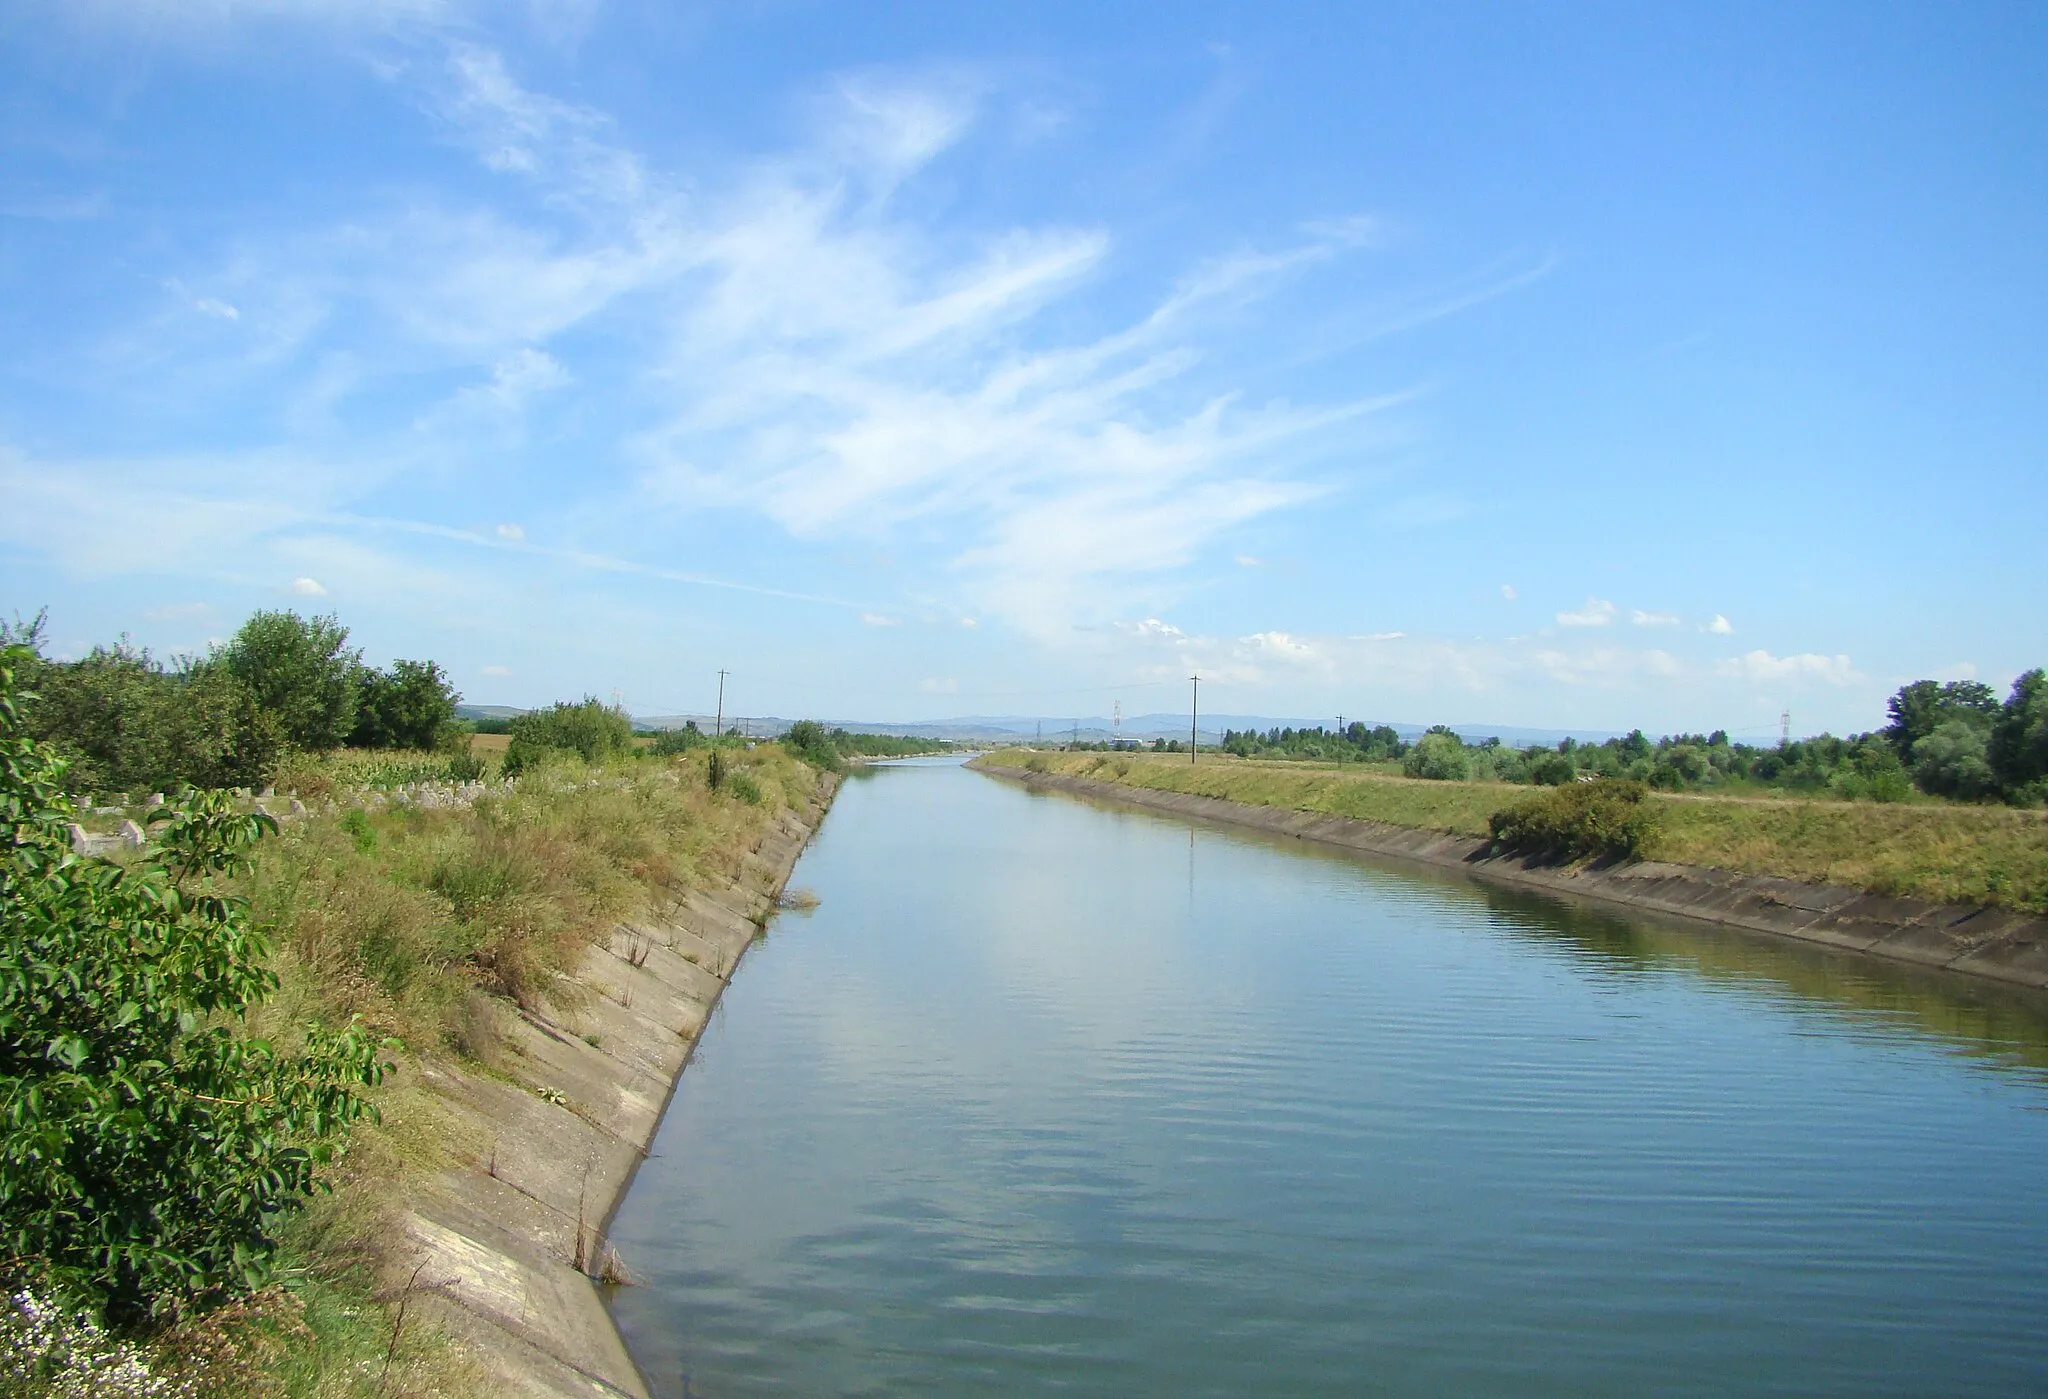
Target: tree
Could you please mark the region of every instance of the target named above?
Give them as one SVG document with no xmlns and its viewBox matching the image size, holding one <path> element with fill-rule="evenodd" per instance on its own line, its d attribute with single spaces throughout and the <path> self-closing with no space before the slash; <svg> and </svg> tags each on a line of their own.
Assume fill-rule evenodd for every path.
<svg viewBox="0 0 2048 1399">
<path fill-rule="evenodd" d="M 302 1049 L 290 1054 L 240 1032 L 236 1021 L 276 988 L 264 936 L 223 884 L 245 865 L 250 848 L 275 822 L 237 813 L 222 793 L 198 795 L 158 812 L 158 853 L 132 867 L 75 856 L 68 848 L 64 761 L 27 732 L 15 676 L 25 651 L 0 651 L 0 1252 L 37 1269 L 59 1288 L 94 1298 L 120 1321 L 262 1286 L 268 1279 L 279 1219 L 317 1187 L 316 1171 L 350 1123 L 374 1110 L 358 1090 L 380 1082 L 379 1046 L 353 1024 L 337 1034 L 309 1026 Z"/>
<path fill-rule="evenodd" d="M 1470 758 L 1458 736 L 1446 729 L 1438 728 L 1425 733 L 1409 751 L 1403 761 L 1403 769 L 1407 776 L 1436 780 L 1463 780 L 1470 775 Z"/>
<path fill-rule="evenodd" d="M 813 766 L 829 771 L 839 771 L 844 765 L 837 750 L 823 726 L 814 721 L 803 720 L 794 723 L 783 737 L 783 743 L 794 755 Z"/>
<path fill-rule="evenodd" d="M 435 661 L 396 660 L 389 671 L 366 669 L 359 674 L 355 726 L 349 741 L 359 747 L 431 751 L 439 747 L 455 720 L 456 707 L 461 698 Z"/>
<path fill-rule="evenodd" d="M 1993 726 L 1986 757 L 2007 799 L 2032 803 L 2048 795 L 2048 673 L 2038 667 L 2018 676 Z"/>
<path fill-rule="evenodd" d="M 1949 720 L 1960 720 L 1987 731 L 2000 711 L 1994 690 L 1977 681 L 1959 681 L 1942 684 L 1926 679 L 1902 687 L 1886 704 L 1890 722 L 1882 732 L 1901 758 L 1910 760 L 1916 744 Z"/>
<path fill-rule="evenodd" d="M 1987 758 L 1987 734 L 1982 726 L 1961 718 L 1949 718 L 1913 744 L 1911 770 L 1915 784 L 1928 793 L 1963 800 L 1977 800 L 1993 793 L 1999 784 Z"/>
<path fill-rule="evenodd" d="M 318 752 L 341 747 L 355 728 L 360 651 L 345 648 L 348 632 L 333 615 L 306 620 L 291 611 L 253 613 L 233 638 L 204 664 L 222 669 L 246 685 L 261 710 L 274 717 L 283 740 L 295 748 Z"/>
</svg>

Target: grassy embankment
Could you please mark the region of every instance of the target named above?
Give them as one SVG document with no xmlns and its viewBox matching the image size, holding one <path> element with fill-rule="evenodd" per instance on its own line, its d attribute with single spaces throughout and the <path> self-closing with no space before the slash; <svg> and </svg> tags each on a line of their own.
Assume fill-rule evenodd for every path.
<svg viewBox="0 0 2048 1399">
<path fill-rule="evenodd" d="M 2048 819 L 2037 809 L 1943 803 L 1886 804 L 1832 800 L 1807 801 L 1662 794 L 1654 796 L 1656 827 L 1648 855 L 1664 861 L 1865 888 L 1875 892 L 1945 902 L 1990 904 L 2048 911 Z M 1378 770 L 1365 772 L 1204 754 L 1194 765 L 1183 755 L 1032 752 L 1014 749 L 988 754 L 986 764 L 1091 777 L 1123 784 L 1484 837 L 1492 814 L 1538 790 L 1510 784 L 1417 780 Z"/>
<path fill-rule="evenodd" d="M 476 1153 L 479 1144 L 459 1140 L 415 1070 L 440 1057 L 489 1073 L 499 1054 L 496 1025 L 543 994 L 575 996 L 557 980 L 621 919 L 654 912 L 686 890 L 734 875 L 777 811 L 812 794 L 819 773 L 769 744 L 752 752 L 727 752 L 728 772 L 750 780 L 709 790 L 704 749 L 669 760 L 631 759 L 597 769 L 574 765 L 523 776 L 515 789 L 481 799 L 470 809 L 429 810 L 368 802 L 360 781 L 420 781 L 446 760 L 429 754 L 348 755 L 297 764 L 279 777 L 319 812 L 331 797 L 338 812 L 292 822 L 262 844 L 244 892 L 272 937 L 281 990 L 251 1017 L 250 1030 L 289 1042 L 295 1025 L 356 1017 L 404 1043 L 400 1069 L 376 1094 L 383 1122 L 357 1129 L 326 1194 L 290 1223 L 286 1251 L 298 1283 L 189 1324 L 160 1340 L 158 1359 L 187 1356 L 197 1392 L 235 1397 L 481 1395 L 480 1382 L 459 1349 L 409 1323 L 402 1332 L 391 1309 L 372 1297 L 371 1278 L 412 1180 L 423 1180 Z"/>
</svg>

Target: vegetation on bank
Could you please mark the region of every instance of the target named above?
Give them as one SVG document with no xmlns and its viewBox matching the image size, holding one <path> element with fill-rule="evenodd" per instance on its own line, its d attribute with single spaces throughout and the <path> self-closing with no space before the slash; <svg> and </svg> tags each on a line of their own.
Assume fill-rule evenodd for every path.
<svg viewBox="0 0 2048 1399">
<path fill-rule="evenodd" d="M 169 793 L 147 850 L 112 860 L 76 856 L 63 836 L 81 786 L 64 765 L 92 735 L 50 718 L 20 678 L 73 680 L 65 665 L 16 645 L 0 688 L 0 813 L 13 837 L 0 846 L 0 1115 L 8 1125 L 0 1166 L 0 1393 L 390 1395 L 474 1392 L 462 1352 L 397 1319 L 370 1295 L 375 1263 L 411 1180 L 448 1168 L 470 1144 L 453 1142 L 417 1069 L 445 1057 L 491 1072 L 506 1018 L 531 1007 L 621 919 L 659 910 L 688 889 L 734 875 L 779 810 L 809 798 L 822 765 L 774 743 L 659 756 L 611 743 L 616 713 L 586 701 L 528 727 L 515 782 L 492 781 L 469 804 L 385 801 L 374 787 L 498 775 L 464 749 L 322 751 L 286 745 L 250 779 L 290 782 L 317 810 L 282 827 L 220 793 L 178 791 L 192 769 L 151 774 Z M 259 671 L 236 680 L 254 710 L 284 732 L 285 695 L 306 696 Z M 187 695 L 193 670 L 128 670 Z M 333 627 L 315 653 L 333 659 L 345 634 Z"/>
<path fill-rule="evenodd" d="M 2037 806 L 2048 799 L 2048 674 L 2037 668 L 2016 678 L 2004 703 L 1983 683 L 1919 681 L 1901 688 L 1888 703 L 1888 723 L 1881 729 L 1844 738 L 1829 735 L 1766 746 L 1731 742 L 1726 733 L 1668 735 L 1653 742 L 1640 731 L 1592 745 L 1567 738 L 1555 746 L 1508 747 L 1493 739 L 1470 745 L 1447 726 L 1435 726 L 1410 743 L 1389 726 L 1224 731 L 1222 751 L 1244 758 L 1315 760 L 1364 765 L 1433 780 L 1559 785 L 1586 778 L 1628 779 L 1665 791 L 1742 792 L 1888 802 L 1920 794 L 1964 801 L 2002 800 L 2014 805 Z M 1180 752 L 1177 742 L 1156 746 Z"/>
<path fill-rule="evenodd" d="M 1645 823 L 1631 856 L 1864 888 L 1876 892 L 1945 902 L 1979 903 L 2048 912 L 2048 824 L 2039 810 L 1948 802 L 1881 803 L 1648 792 L 1641 797 Z M 1125 784 L 1492 839 L 1494 816 L 1535 795 L 1498 782 L 1413 779 L 1376 768 L 1334 768 L 1206 755 L 1197 763 L 1149 754 L 1088 754 L 1008 749 L 985 756 L 987 765 L 1072 774 Z"/>
</svg>

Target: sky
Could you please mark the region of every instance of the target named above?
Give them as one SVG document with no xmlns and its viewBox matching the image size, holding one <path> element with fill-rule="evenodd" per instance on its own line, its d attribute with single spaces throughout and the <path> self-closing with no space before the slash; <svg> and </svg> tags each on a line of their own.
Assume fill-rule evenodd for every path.
<svg viewBox="0 0 2048 1399">
<path fill-rule="evenodd" d="M 202 653 L 260 607 L 337 614 L 370 661 L 435 658 L 472 703 L 527 705 L 596 693 L 642 715 L 709 711 L 724 669 L 727 713 L 869 719 L 1174 711 L 1199 673 L 1205 710 L 1761 737 L 1879 727 L 1890 692 L 1920 677 L 2009 683 L 2048 652 L 2048 10 L 2038 5 L 883 5 L 557 0 L 75 0 L 0 4 L 0 612 L 48 615 L 49 650 L 72 657 L 123 634 L 165 656 Z"/>
</svg>

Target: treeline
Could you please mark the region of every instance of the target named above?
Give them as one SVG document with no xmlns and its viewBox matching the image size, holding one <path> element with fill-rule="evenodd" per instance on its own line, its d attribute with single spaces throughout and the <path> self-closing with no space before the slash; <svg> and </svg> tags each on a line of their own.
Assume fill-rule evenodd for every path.
<svg viewBox="0 0 2048 1399">
<path fill-rule="evenodd" d="M 258 611 L 227 641 L 202 656 L 173 658 L 168 664 L 124 639 L 71 662 L 45 656 L 45 618 L 0 625 L 0 647 L 14 647 L 18 686 L 39 698 L 27 711 L 27 732 L 64 758 L 70 790 L 140 792 L 261 785 L 292 752 L 320 753 L 343 747 L 435 750 L 455 732 L 457 695 L 440 666 L 431 661 L 397 660 L 386 670 L 367 665 L 334 616 L 303 618 L 290 611 Z"/>
<path fill-rule="evenodd" d="M 1388 726 L 1226 731 L 1221 748 L 1236 756 L 1392 764 L 1413 778 L 1559 785 L 1587 778 L 1624 779 L 1671 791 L 1740 786 L 1877 801 L 1899 801 L 1914 792 L 1964 801 L 1998 800 L 2032 806 L 2048 800 L 2048 673 L 2036 668 L 2018 676 L 2004 702 L 1983 683 L 1918 681 L 1901 688 L 1890 700 L 1885 728 L 1844 738 L 1828 735 L 1766 746 L 1732 742 L 1724 731 L 1649 738 L 1640 730 L 1602 742 L 1509 747 L 1492 738 L 1471 745 L 1446 726 L 1434 726 L 1410 744 Z"/>
</svg>

